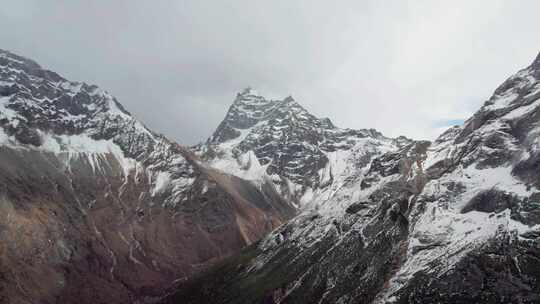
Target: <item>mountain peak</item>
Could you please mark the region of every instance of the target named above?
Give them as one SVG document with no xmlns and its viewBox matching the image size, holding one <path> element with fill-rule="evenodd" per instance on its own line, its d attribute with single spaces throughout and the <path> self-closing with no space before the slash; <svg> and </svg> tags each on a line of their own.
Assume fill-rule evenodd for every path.
<svg viewBox="0 0 540 304">
<path fill-rule="evenodd" d="M 258 92 L 253 88 L 250 86 L 249 86 L 245 88 L 239 93 L 238 92 L 238 96 L 260 96 Z"/>
<path fill-rule="evenodd" d="M 533 68 L 535 70 L 539 71 L 540 69 L 540 51 L 533 62 L 532 61 L 531 68 Z"/>
<path fill-rule="evenodd" d="M 293 97 L 290 95 L 288 96 L 283 100 L 288 103 L 295 101 Z"/>
<path fill-rule="evenodd" d="M 41 147 L 46 140 L 48 135 L 63 136 L 86 136 L 95 140 L 113 140 L 129 158 L 149 153 L 150 146 L 154 145 L 156 139 L 153 133 L 127 112 L 114 96 L 94 85 L 89 85 L 83 82 L 69 81 L 56 73 L 45 69 L 35 62 L 31 60 L 4 50 L 0 50 L 0 128 L 7 136 L 12 137 L 19 144 Z"/>
<path fill-rule="evenodd" d="M 275 126 L 279 125 L 283 127 L 287 126 L 291 127 L 293 122 L 297 124 L 301 121 L 305 124 L 313 125 L 314 128 L 318 128 L 322 125 L 333 126 L 332 124 L 325 123 L 311 114 L 295 101 L 291 95 L 283 99 L 268 99 L 264 97 L 251 87 L 248 87 L 237 94 L 236 98 L 230 107 L 224 119 L 209 140 L 209 142 L 216 144 L 235 139 L 239 137 L 242 132 L 251 128 L 260 123 L 270 124 Z"/>
<path fill-rule="evenodd" d="M 207 142 L 213 152 L 203 157 L 210 161 L 213 167 L 259 178 L 263 173 L 273 177 L 280 193 L 298 203 L 310 201 L 309 196 L 303 199 L 303 194 L 330 186 L 334 180 L 345 176 L 356 169 L 341 165 L 345 157 L 357 166 L 365 166 L 371 157 L 392 149 L 396 149 L 410 142 L 404 139 L 394 140 L 386 137 L 374 129 L 353 130 L 337 128 L 329 118 L 319 118 L 311 114 L 291 96 L 280 99 L 270 100 L 255 94 L 251 88 L 247 88 L 239 94 L 227 113 L 225 118 Z M 219 160 L 212 160 L 215 155 L 221 155 Z M 244 164 L 237 168 L 235 164 Z M 257 164 L 251 169 L 253 162 Z"/>
<path fill-rule="evenodd" d="M 0 49 L 0 60 L 2 60 L 2 65 L 7 65 L 8 62 L 12 64 L 20 65 L 24 65 L 37 69 L 41 69 L 41 66 L 36 62 L 27 58 L 17 55 L 11 52 L 6 50 Z"/>
</svg>

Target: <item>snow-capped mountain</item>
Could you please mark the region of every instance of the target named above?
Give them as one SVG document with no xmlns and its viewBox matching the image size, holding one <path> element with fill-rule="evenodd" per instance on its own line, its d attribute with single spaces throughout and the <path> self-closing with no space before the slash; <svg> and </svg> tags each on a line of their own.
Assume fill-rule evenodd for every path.
<svg viewBox="0 0 540 304">
<path fill-rule="evenodd" d="M 205 144 L 195 148 L 197 153 L 213 167 L 249 180 L 272 180 L 283 196 L 302 207 L 333 208 L 337 207 L 327 203 L 338 189 L 361 177 L 372 158 L 389 151 L 394 151 L 410 143 L 409 139 L 402 137 L 395 139 L 387 138 L 374 129 L 355 130 L 337 128 L 328 118 L 320 119 L 311 114 L 290 96 L 282 100 L 266 99 L 250 87 L 237 95 L 225 118 Z"/>
<path fill-rule="evenodd" d="M 0 303 L 131 303 L 159 294 L 160 289 L 178 279 L 182 279 L 254 242 L 295 214 L 294 207 L 280 198 L 271 183 L 254 184 L 203 165 L 192 152 L 148 129 L 121 106 L 112 95 L 92 85 L 70 81 L 30 60 L 5 51 L 0 51 L 0 263 Z"/>
<path fill-rule="evenodd" d="M 5 51 L 0 51 L 0 266 L 0 303 L 153 303 L 157 301 L 165 303 L 540 303 L 540 282 L 540 57 L 503 83 L 477 113 L 463 124 L 449 129 L 433 142 L 387 137 L 372 129 L 355 130 L 338 128 L 328 119 L 316 118 L 291 97 L 270 101 L 249 88 L 238 94 L 222 123 L 205 143 L 188 149 L 146 128 L 109 94 L 98 87 L 68 80 L 30 60 Z M 303 211 L 283 226 L 296 212 L 294 205 Z M 163 298 L 163 288 L 175 282 Z"/>
<path fill-rule="evenodd" d="M 52 71 L 44 70 L 35 62 L 1 50 L 0 57 L 0 143 L 9 147 L 18 147 L 66 155 L 66 166 L 70 157 L 88 157 L 84 161 L 91 165 L 93 170 L 99 170 L 104 153 L 110 152 L 128 173 L 138 165 L 146 165 L 156 173 L 153 177 L 154 194 L 158 192 L 167 182 L 174 184 L 174 194 L 169 203 L 175 204 L 174 196 L 179 197 L 192 183 L 194 174 L 193 169 L 179 152 L 180 148 L 165 138 L 152 132 L 134 118 L 108 93 L 95 86 L 79 82 L 70 82 Z"/>
<path fill-rule="evenodd" d="M 196 279 L 181 283 L 164 299 L 162 303 L 540 303 L 540 297 L 540 133 L 540 54 L 533 63 L 504 82 L 478 112 L 461 126 L 451 128 L 432 143 L 423 141 L 412 142 L 374 157 L 359 178 L 336 190 L 332 197 L 338 208 L 331 213 L 308 209 L 233 259 L 224 263 Z M 211 141 L 225 142 L 240 136 L 233 130 L 245 128 L 224 123 Z M 239 99 L 249 98 L 260 102 L 261 98 L 240 95 Z M 247 127 L 256 125 L 255 119 Z"/>
</svg>

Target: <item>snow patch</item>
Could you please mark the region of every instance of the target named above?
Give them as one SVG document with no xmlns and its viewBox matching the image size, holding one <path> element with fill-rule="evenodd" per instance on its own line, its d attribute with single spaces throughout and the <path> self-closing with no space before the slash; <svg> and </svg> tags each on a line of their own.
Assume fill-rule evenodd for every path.
<svg viewBox="0 0 540 304">
<path fill-rule="evenodd" d="M 157 173 L 155 177 L 154 186 L 152 190 L 152 196 L 154 196 L 157 194 L 162 192 L 170 186 L 171 182 L 171 177 L 170 173 L 160 171 L 162 172 L 157 172 Z"/>
<path fill-rule="evenodd" d="M 8 135 L 5 132 L 3 128 L 0 128 L 0 145 L 4 145 L 7 144 L 10 139 Z"/>
</svg>

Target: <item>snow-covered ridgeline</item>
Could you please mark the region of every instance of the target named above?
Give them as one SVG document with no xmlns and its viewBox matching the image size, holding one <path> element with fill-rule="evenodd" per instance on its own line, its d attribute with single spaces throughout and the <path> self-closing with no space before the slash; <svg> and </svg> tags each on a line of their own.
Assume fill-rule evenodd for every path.
<svg viewBox="0 0 540 304">
<path fill-rule="evenodd" d="M 139 174 L 144 174 L 153 188 L 149 192 L 153 195 L 158 195 L 164 192 L 172 193 L 171 202 L 178 203 L 179 194 L 190 186 L 193 181 L 193 170 L 174 143 L 150 131 L 122 107 L 112 95 L 96 86 L 67 80 L 55 73 L 44 69 L 32 61 L 4 51 L 0 51 L 0 145 L 16 149 L 22 149 L 56 154 L 62 160 L 65 167 L 69 169 L 72 161 L 84 159 L 94 172 L 101 172 L 102 166 L 111 166 L 107 163 L 112 156 L 121 168 L 122 174 L 126 180 L 131 176 L 136 182 Z"/>
<path fill-rule="evenodd" d="M 504 235 L 511 235 L 514 239 L 525 240 L 523 236 L 531 232 L 540 232 L 540 223 L 529 219 L 528 209 L 521 205 L 538 199 L 539 190 L 537 185 L 520 179 L 514 170 L 519 163 L 532 157 L 538 153 L 538 121 L 534 118 L 540 110 L 540 82 L 537 77 L 538 72 L 530 66 L 511 77 L 496 90 L 494 94 L 478 112 L 462 126 L 452 128 L 439 137 L 428 151 L 424 167 L 428 171 L 440 172 L 437 167 L 444 163 L 448 169 L 441 176 L 428 182 L 417 199 L 420 203 L 410 213 L 417 218 L 411 229 L 406 261 L 397 274 L 393 277 L 385 300 L 393 299 L 389 295 L 400 289 L 416 272 L 423 271 L 436 276 L 452 269 L 454 265 L 470 252 L 480 248 L 490 241 Z M 490 212 L 486 210 L 477 211 L 470 205 L 483 199 L 492 205 Z M 437 259 L 446 261 L 440 268 L 432 267 Z M 497 200 L 502 200 L 503 205 L 498 207 Z"/>
<path fill-rule="evenodd" d="M 317 210 L 306 210 L 288 224 L 265 238 L 259 247 L 260 252 L 247 271 L 264 273 L 267 263 L 272 266 L 281 256 L 297 252 L 291 265 L 304 265 L 301 252 L 307 251 L 313 254 L 323 247 L 332 260 L 327 262 L 324 254 L 319 262 L 328 266 L 348 260 L 334 252 L 350 252 L 347 242 L 364 244 L 362 250 L 369 251 L 371 245 L 382 238 L 395 237 L 404 228 L 406 237 L 389 246 L 395 246 L 392 255 L 384 255 L 393 266 L 381 291 L 376 298 L 376 303 L 389 303 L 400 300 L 397 294 L 405 288 L 419 288 L 411 281 L 426 275 L 431 281 L 450 273 L 467 257 L 484 252 L 492 244 L 504 243 L 517 250 L 511 258 L 518 273 L 525 266 L 520 263 L 527 262 L 518 253 L 519 246 L 538 247 L 535 238 L 540 232 L 540 214 L 538 207 L 540 196 L 538 172 L 530 168 L 536 168 L 539 159 L 540 107 L 540 59 L 536 59 L 536 67 L 522 70 L 503 84 L 478 112 L 461 126 L 452 127 L 429 146 L 421 157 L 406 154 L 392 158 L 392 149 L 376 163 L 370 162 L 368 171 L 358 170 L 358 178 L 345 179 L 344 183 L 334 181 L 330 204 L 324 204 Z M 337 281 L 341 275 L 332 270 L 318 275 L 309 272 L 317 266 L 309 264 L 308 268 L 286 289 L 285 294 L 294 294 L 296 288 L 305 288 L 314 282 L 307 277 L 316 276 L 318 282 L 326 280 Z M 345 160 L 350 150 L 326 154 L 333 168 L 340 168 L 339 160 Z M 390 214 L 402 216 L 404 225 L 386 226 L 393 221 Z M 343 279 L 347 280 L 348 270 L 355 265 L 343 264 Z M 372 274 L 368 266 L 367 272 L 356 274 L 355 279 Z M 333 176 L 326 167 L 320 176 Z M 347 206 L 357 202 L 361 203 L 347 211 Z M 509 252 L 501 252 L 496 258 L 504 258 Z M 375 254 L 383 254 L 383 248 L 376 248 Z M 331 283 L 325 294 L 334 292 Z M 336 207 L 329 212 L 324 209 L 328 206 Z M 389 230 L 373 230 L 387 226 Z M 404 194 L 406 201 L 399 197 Z"/>
<path fill-rule="evenodd" d="M 195 150 L 208 165 L 230 174 L 260 183 L 264 181 L 272 181 L 283 196 L 298 204 L 299 208 L 305 209 L 314 208 L 330 211 L 338 206 L 331 206 L 332 197 L 343 185 L 359 178 L 368 166 L 372 158 L 410 143 L 407 138 L 393 139 L 387 138 L 374 130 L 358 130 L 342 129 L 335 127 L 329 119 L 319 119 L 308 112 L 290 96 L 282 100 L 271 100 L 258 95 L 253 89 L 249 88 L 237 95 L 224 120 L 206 144 L 198 146 Z"/>
<path fill-rule="evenodd" d="M 136 184 L 140 177 L 148 178 L 148 183 L 153 186 L 149 191 L 152 197 L 168 191 L 174 194 L 178 194 L 189 188 L 194 181 L 194 177 L 184 176 L 178 176 L 177 168 L 182 170 L 182 175 L 191 174 L 193 170 L 188 167 L 184 158 L 180 154 L 173 158 L 168 167 L 163 167 L 163 163 L 144 163 L 131 157 L 126 156 L 122 148 L 111 139 L 106 140 L 102 139 L 96 140 L 85 134 L 71 135 L 59 135 L 39 131 L 42 142 L 41 146 L 36 146 L 19 143 L 15 137 L 7 135 L 0 127 L 0 145 L 11 148 L 55 154 L 69 173 L 72 162 L 83 161 L 89 165 L 94 174 L 104 173 L 111 168 L 111 157 L 121 169 L 122 178 L 126 180 L 130 179 Z M 160 155 L 153 155 L 152 158 L 160 158 Z"/>
</svg>

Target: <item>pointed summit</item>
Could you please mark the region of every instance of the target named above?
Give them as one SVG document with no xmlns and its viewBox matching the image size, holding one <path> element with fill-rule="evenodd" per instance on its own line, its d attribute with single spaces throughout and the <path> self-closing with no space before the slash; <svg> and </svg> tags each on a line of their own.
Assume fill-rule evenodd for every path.
<svg viewBox="0 0 540 304">
<path fill-rule="evenodd" d="M 536 71 L 540 71 L 540 51 L 537 56 L 533 62 L 532 61 L 531 68 L 534 69 Z"/>
<path fill-rule="evenodd" d="M 0 240 L 0 262 L 2 266 L 0 284 L 0 303 L 133 303 L 158 293 L 148 291 L 172 285 L 178 277 L 188 277 L 251 244 L 295 214 L 294 207 L 276 195 L 266 195 L 262 188 L 240 178 L 233 178 L 202 165 L 188 148 L 153 132 L 128 113 L 113 96 L 96 86 L 68 80 L 26 58 L 0 50 Z M 35 289 L 36 284 L 49 277 L 55 281 L 36 292 L 24 292 Z M 20 224 L 35 223 L 26 233 L 20 233 Z M 127 280 L 138 275 L 149 280 Z M 10 269 L 9 277 L 4 275 L 4 269 Z M 93 267 L 93 263 L 112 268 Z M 178 250 L 177 244 L 188 244 Z M 94 261 L 90 265 L 79 261 Z"/>
<path fill-rule="evenodd" d="M 270 100 L 256 94 L 252 88 L 246 88 L 238 95 L 221 124 L 207 142 L 212 147 L 208 150 L 217 151 L 223 155 L 229 155 L 231 160 L 226 165 L 221 161 L 211 162 L 213 166 L 225 171 L 230 170 L 245 157 L 255 156 L 260 166 L 265 168 L 263 173 L 274 177 L 274 181 L 281 194 L 298 203 L 303 195 L 328 186 L 343 173 L 342 177 L 346 175 L 345 171 L 354 169 L 336 164 L 336 154 L 351 155 L 364 155 L 361 161 L 356 160 L 349 163 L 364 167 L 371 157 L 389 149 L 397 148 L 397 143 L 374 130 L 354 130 L 337 128 L 328 118 L 319 118 L 311 114 L 291 96 L 278 100 Z M 242 168 L 235 171 L 232 172 L 241 172 Z"/>
<path fill-rule="evenodd" d="M 239 93 L 237 94 L 240 96 L 260 96 L 258 92 L 250 86 L 248 86 Z"/>
<path fill-rule="evenodd" d="M 291 102 L 295 101 L 293 97 L 291 96 L 293 95 L 291 95 L 287 96 L 284 100 L 284 102 L 290 103 Z"/>
</svg>

